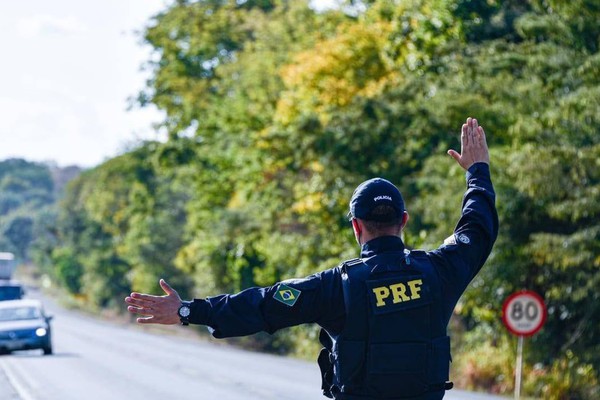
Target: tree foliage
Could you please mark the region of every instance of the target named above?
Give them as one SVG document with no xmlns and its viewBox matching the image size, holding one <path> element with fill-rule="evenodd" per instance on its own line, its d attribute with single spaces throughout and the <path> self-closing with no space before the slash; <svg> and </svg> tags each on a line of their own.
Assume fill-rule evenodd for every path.
<svg viewBox="0 0 600 400">
<path fill-rule="evenodd" d="M 54 184 L 47 166 L 18 159 L 8 159 L 0 162 L 0 248 L 4 251 L 13 252 L 20 261 L 28 261 L 30 257 L 30 250 L 35 237 L 35 229 L 40 211 L 54 203 Z"/>
<path fill-rule="evenodd" d="M 153 73 L 139 99 L 140 105 L 154 104 L 165 112 L 166 143 L 147 143 L 86 173 L 69 186 L 57 224 L 57 247 L 52 253 L 58 275 L 69 290 L 85 294 L 95 305 L 104 306 L 130 290 L 157 291 L 157 277 L 170 278 L 184 293 L 198 297 L 263 285 L 328 268 L 357 253 L 345 214 L 353 188 L 368 177 L 381 176 L 396 182 L 403 192 L 412 218 L 403 237 L 410 247 L 435 248 L 451 232 L 458 217 L 464 183 L 463 173 L 444 152 L 458 146 L 459 128 L 467 116 L 476 116 L 488 132 L 501 226 L 500 236 L 488 264 L 461 299 L 453 328 L 459 338 L 455 358 L 472 359 L 470 367 L 491 371 L 492 380 L 481 385 L 511 390 L 512 382 L 494 382 L 505 372 L 505 365 L 483 365 L 479 354 L 511 351 L 511 338 L 499 321 L 502 303 L 510 293 L 527 287 L 543 295 L 550 313 L 545 328 L 532 339 L 526 358 L 530 375 L 527 391 L 545 398 L 563 398 L 564 385 L 551 378 L 565 364 L 572 370 L 569 391 L 577 398 L 592 398 L 598 394 L 600 315 L 599 281 L 600 105 L 599 6 L 594 1 L 387 0 L 347 3 L 339 9 L 317 12 L 300 1 L 181 1 L 175 2 L 149 22 L 144 38 L 156 51 L 148 65 Z M 314 332 L 308 328 L 292 330 L 299 343 Z M 12 200 L 6 196 L 0 206 L 9 208 Z M 271 343 L 288 343 L 277 335 Z"/>
</svg>

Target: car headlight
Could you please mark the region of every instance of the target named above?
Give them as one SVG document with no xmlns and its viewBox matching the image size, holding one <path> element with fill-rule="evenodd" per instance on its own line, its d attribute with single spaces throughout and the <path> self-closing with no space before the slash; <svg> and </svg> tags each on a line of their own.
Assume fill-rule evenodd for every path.
<svg viewBox="0 0 600 400">
<path fill-rule="evenodd" d="M 42 337 L 46 335 L 47 334 L 47 330 L 44 328 L 37 328 L 35 332 L 38 337 Z"/>
</svg>

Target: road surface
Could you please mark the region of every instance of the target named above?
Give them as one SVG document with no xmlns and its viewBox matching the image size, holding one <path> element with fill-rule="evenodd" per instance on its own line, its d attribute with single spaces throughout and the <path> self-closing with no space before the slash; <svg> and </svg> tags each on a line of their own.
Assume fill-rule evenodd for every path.
<svg viewBox="0 0 600 400">
<path fill-rule="evenodd" d="M 45 298 L 46 310 L 55 317 L 52 322 L 54 355 L 42 356 L 40 351 L 18 352 L 0 357 L 0 400 L 105 400 L 204 399 L 233 400 L 323 400 L 320 390 L 320 377 L 317 363 L 246 351 L 201 340 L 181 331 L 189 328 L 178 326 L 167 327 L 180 334 L 166 334 L 153 332 L 142 326 L 100 320 L 72 311 L 67 311 Z M 450 400 L 497 400 L 501 397 L 451 390 L 444 398 Z"/>
</svg>

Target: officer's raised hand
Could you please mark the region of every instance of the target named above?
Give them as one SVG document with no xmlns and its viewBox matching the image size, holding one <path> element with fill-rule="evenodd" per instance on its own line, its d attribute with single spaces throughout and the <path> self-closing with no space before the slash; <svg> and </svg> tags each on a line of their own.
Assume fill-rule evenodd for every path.
<svg viewBox="0 0 600 400">
<path fill-rule="evenodd" d="M 489 165 L 489 153 L 484 130 L 480 125 L 479 127 L 477 120 L 469 117 L 464 125 L 462 125 L 461 140 L 461 152 L 460 154 L 454 150 L 448 150 L 448 154 L 454 158 L 463 169 L 467 170 L 474 164 L 478 162 L 483 162 Z"/>
<path fill-rule="evenodd" d="M 180 323 L 180 318 L 178 314 L 178 310 L 182 302 L 180 297 L 177 292 L 168 285 L 165 280 L 161 279 L 159 283 L 166 295 L 162 296 L 156 296 L 134 292 L 129 296 L 125 298 L 125 302 L 130 305 L 126 308 L 130 313 L 144 315 L 145 317 L 136 318 L 138 323 L 171 324 L 176 324 Z"/>
</svg>

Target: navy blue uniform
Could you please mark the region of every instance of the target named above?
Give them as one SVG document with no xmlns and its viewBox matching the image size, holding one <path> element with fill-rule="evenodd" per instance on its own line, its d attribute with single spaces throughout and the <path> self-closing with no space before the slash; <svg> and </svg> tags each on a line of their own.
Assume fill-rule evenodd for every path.
<svg viewBox="0 0 600 400">
<path fill-rule="evenodd" d="M 304 278 L 285 281 L 266 288 L 251 288 L 234 295 L 221 295 L 193 301 L 190 323 L 209 325 L 215 338 L 220 338 L 249 335 L 261 331 L 272 333 L 282 328 L 307 323 L 317 323 L 332 336 L 339 334 L 344 328 L 346 316 L 341 267 L 336 267 Z M 418 253 L 428 258 L 438 276 L 441 287 L 441 324 L 445 330 L 457 302 L 468 285 L 482 267 L 490 253 L 498 232 L 498 220 L 495 205 L 495 195 L 490 177 L 489 166 L 484 163 L 476 163 L 467 171 L 466 178 L 468 187 L 463 199 L 462 214 L 453 234 L 441 247 L 432 251 Z M 402 239 L 395 236 L 385 236 L 371 240 L 362 246 L 361 259 L 376 258 L 384 263 L 388 257 L 391 264 L 405 249 Z M 289 297 L 282 299 L 281 293 Z"/>
</svg>

